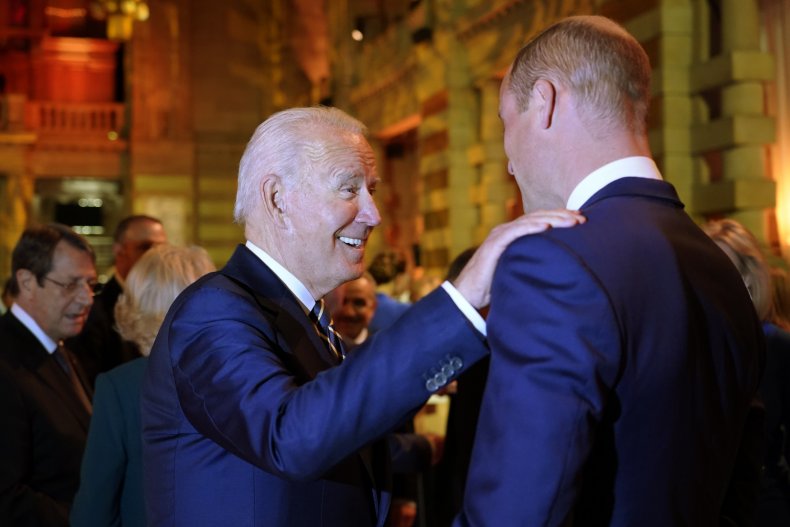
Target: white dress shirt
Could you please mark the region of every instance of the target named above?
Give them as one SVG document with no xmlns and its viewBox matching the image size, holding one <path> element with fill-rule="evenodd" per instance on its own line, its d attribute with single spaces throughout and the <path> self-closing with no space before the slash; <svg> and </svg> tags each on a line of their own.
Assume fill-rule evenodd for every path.
<svg viewBox="0 0 790 527">
<path fill-rule="evenodd" d="M 57 349 L 57 343 L 46 334 L 35 321 L 16 301 L 11 307 L 10 311 L 40 342 L 50 355 Z"/>
<path fill-rule="evenodd" d="M 642 156 L 634 156 L 616 160 L 597 169 L 584 178 L 574 189 L 568 199 L 566 208 L 570 210 L 579 210 L 582 205 L 597 192 L 609 184 L 619 179 L 627 177 L 637 177 L 660 180 L 662 177 L 655 163 L 651 158 Z"/>
<path fill-rule="evenodd" d="M 286 286 L 298 299 L 307 313 L 311 311 L 318 299 L 314 299 L 305 286 L 297 278 L 263 250 L 248 240 L 246 245 Z M 449 281 L 444 281 L 442 287 L 461 311 L 480 333 L 486 336 L 486 327 L 484 319 Z"/>
</svg>

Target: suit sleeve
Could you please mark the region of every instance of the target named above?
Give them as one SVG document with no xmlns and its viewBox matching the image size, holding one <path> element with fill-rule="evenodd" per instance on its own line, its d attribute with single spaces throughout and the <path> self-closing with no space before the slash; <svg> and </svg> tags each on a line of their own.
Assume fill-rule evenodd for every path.
<svg viewBox="0 0 790 527">
<path fill-rule="evenodd" d="M 259 306 L 244 296 L 220 289 L 204 290 L 186 303 L 174 319 L 168 336 L 173 350 L 177 350 L 173 370 L 180 404 L 189 421 L 199 432 L 245 460 L 281 477 L 298 480 L 312 479 L 321 475 L 344 458 L 399 424 L 431 395 L 427 382 L 448 367 L 447 377 L 452 378 L 487 353 L 483 337 L 475 330 L 443 290 L 437 290 L 416 304 L 391 327 L 378 333 L 357 349 L 339 366 L 322 372 L 308 382 L 299 379 L 293 367 L 285 362 L 296 349 L 283 350 L 285 337 L 262 313 Z M 295 346 L 313 346 L 306 335 Z"/>
<path fill-rule="evenodd" d="M 58 502 L 46 495 L 35 490 L 25 483 L 26 476 L 29 472 L 32 457 L 31 446 L 34 442 L 32 434 L 33 425 L 25 409 L 26 403 L 14 379 L 14 372 L 0 364 L 0 416 L 2 416 L 3 429 L 0 433 L 0 525 L 28 526 L 45 525 L 55 527 L 68 525 L 68 513 L 66 505 Z"/>
<path fill-rule="evenodd" d="M 620 331 L 605 290 L 577 256 L 551 238 L 541 235 L 518 239 L 508 248 L 499 262 L 492 287 L 492 303 L 488 321 L 488 333 L 491 346 L 491 365 L 480 415 L 462 513 L 455 525 L 508 525 L 517 517 L 522 525 L 560 526 L 569 520 L 581 483 L 582 471 L 595 439 L 595 432 L 618 374 L 622 347 Z"/>
<path fill-rule="evenodd" d="M 85 450 L 82 461 L 80 486 L 75 498 L 70 517 L 71 525 L 75 527 L 99 525 L 111 527 L 121 525 L 120 500 L 127 459 L 127 453 L 123 438 L 123 414 L 117 390 L 110 376 L 103 374 L 97 377 L 92 416 Z"/>
</svg>

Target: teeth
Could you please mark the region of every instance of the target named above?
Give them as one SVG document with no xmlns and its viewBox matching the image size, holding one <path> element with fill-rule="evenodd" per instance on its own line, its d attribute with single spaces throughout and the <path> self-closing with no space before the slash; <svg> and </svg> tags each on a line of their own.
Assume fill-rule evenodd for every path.
<svg viewBox="0 0 790 527">
<path fill-rule="evenodd" d="M 343 236 L 339 236 L 338 239 L 344 243 L 355 247 L 359 247 L 363 244 L 363 240 L 359 239 L 345 237 Z"/>
</svg>

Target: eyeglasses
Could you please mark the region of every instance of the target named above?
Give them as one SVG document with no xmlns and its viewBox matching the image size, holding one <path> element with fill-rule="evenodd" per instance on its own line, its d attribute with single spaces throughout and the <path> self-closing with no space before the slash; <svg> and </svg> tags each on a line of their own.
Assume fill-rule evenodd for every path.
<svg viewBox="0 0 790 527">
<path fill-rule="evenodd" d="M 96 296 L 100 294 L 104 285 L 94 280 L 88 281 L 81 279 L 66 283 L 63 283 L 45 276 L 43 279 L 53 283 L 61 288 L 68 295 L 76 294 L 78 292 L 78 288 L 87 286 L 91 296 Z"/>
</svg>

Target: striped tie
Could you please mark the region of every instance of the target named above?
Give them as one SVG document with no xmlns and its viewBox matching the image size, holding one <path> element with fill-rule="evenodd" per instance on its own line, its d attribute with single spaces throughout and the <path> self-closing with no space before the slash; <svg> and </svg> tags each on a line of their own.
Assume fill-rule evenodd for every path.
<svg viewBox="0 0 790 527">
<path fill-rule="evenodd" d="M 345 357 L 345 351 L 342 344 L 342 340 L 340 336 L 334 329 L 332 325 L 332 320 L 325 306 L 323 299 L 319 299 L 315 304 L 311 312 L 311 318 L 318 328 L 318 332 L 321 337 L 327 344 L 332 354 L 341 360 Z"/>
</svg>

